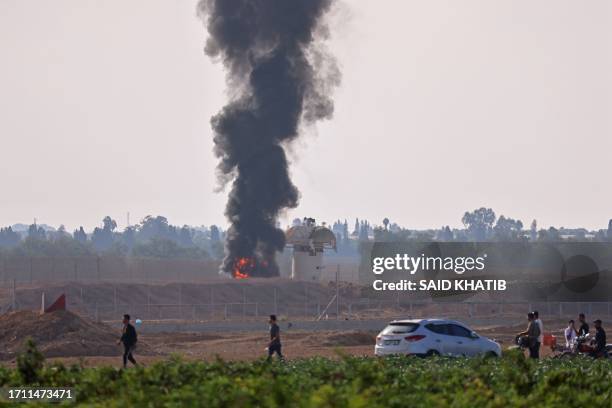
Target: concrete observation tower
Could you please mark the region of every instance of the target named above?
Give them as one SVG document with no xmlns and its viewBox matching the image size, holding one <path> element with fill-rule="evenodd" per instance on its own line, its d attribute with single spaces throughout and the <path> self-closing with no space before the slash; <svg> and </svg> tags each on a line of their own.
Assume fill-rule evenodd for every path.
<svg viewBox="0 0 612 408">
<path fill-rule="evenodd" d="M 296 280 L 309 281 L 319 281 L 323 267 L 323 256 L 324 250 L 332 249 L 336 252 L 336 238 L 333 232 L 324 226 L 317 226 L 314 218 L 304 218 L 303 222 L 299 225 L 295 225 L 287 230 L 286 237 L 287 247 L 293 249 L 291 268 L 291 278 Z"/>
</svg>

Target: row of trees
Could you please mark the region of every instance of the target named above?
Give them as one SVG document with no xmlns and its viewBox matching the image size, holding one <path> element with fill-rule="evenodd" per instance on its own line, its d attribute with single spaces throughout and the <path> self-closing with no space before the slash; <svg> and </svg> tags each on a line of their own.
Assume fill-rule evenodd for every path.
<svg viewBox="0 0 612 408">
<path fill-rule="evenodd" d="M 448 226 L 444 226 L 439 229 L 419 230 L 412 230 L 401 227 L 395 223 L 391 223 L 388 218 L 384 218 L 380 226 L 372 227 L 367 221 L 356 219 L 353 231 L 349 235 L 347 220 L 334 222 L 331 228 L 338 240 L 341 251 L 347 247 L 354 251 L 356 245 L 345 244 L 351 240 L 362 241 L 372 240 L 379 241 L 405 240 L 422 241 L 456 241 L 461 242 L 474 241 L 494 241 L 501 242 L 534 241 L 554 242 L 561 241 L 585 241 L 612 242 L 612 220 L 609 221 L 607 229 L 592 231 L 582 228 L 571 229 L 551 227 L 547 229 L 538 229 L 537 220 L 533 220 L 527 230 L 522 221 L 502 215 L 498 217 L 491 208 L 482 207 L 474 210 L 465 212 L 462 218 L 464 229 L 452 229 Z"/>
<path fill-rule="evenodd" d="M 165 258 L 221 258 L 223 254 L 223 232 L 216 226 L 194 228 L 187 226 L 178 227 L 170 224 L 164 216 L 147 216 L 139 224 L 128 227 L 122 231 L 117 231 L 117 222 L 107 215 L 102 221 L 101 227 L 96 227 L 89 235 L 81 226 L 70 235 L 62 225 L 57 231 L 49 231 L 35 224 L 30 225 L 24 237 L 10 227 L 0 229 L 0 250 L 10 255 L 21 256 L 85 256 L 99 254 L 109 254 L 121 256 L 131 255 L 135 256 Z"/>
<path fill-rule="evenodd" d="M 35 224 L 30 225 L 26 232 L 15 231 L 10 227 L 0 228 L 0 253 L 28 256 L 85 256 L 99 254 L 127 255 L 164 258 L 222 258 L 224 234 L 217 226 L 204 227 L 174 226 L 164 216 L 147 216 L 138 224 L 118 232 L 115 220 L 107 216 L 102 221 L 101 225 L 88 233 L 81 227 L 70 233 L 62 226 L 52 231 Z M 591 231 L 582 228 L 574 229 L 557 228 L 539 229 L 534 219 L 527 230 L 522 221 L 502 215 L 498 217 L 492 209 L 483 207 L 465 213 L 462 218 L 464 229 L 451 229 L 448 225 L 439 229 L 421 230 L 406 229 L 384 217 L 380 226 L 373 226 L 366 220 L 356 219 L 351 228 L 347 220 L 336 220 L 330 227 L 336 236 L 339 253 L 347 255 L 358 253 L 359 243 L 372 240 L 381 241 L 405 240 L 422 241 L 498 241 L 502 242 L 523 241 L 559 241 L 563 240 L 586 241 L 612 241 L 612 219 L 605 230 Z M 302 221 L 296 218 L 294 225 Z"/>
</svg>

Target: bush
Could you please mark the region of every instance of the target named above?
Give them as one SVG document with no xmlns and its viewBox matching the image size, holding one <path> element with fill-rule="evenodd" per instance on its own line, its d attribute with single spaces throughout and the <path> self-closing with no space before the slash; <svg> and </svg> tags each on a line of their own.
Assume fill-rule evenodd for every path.
<svg viewBox="0 0 612 408">
<path fill-rule="evenodd" d="M 247 362 L 185 362 L 178 359 L 167 360 L 147 367 L 137 367 L 122 371 L 110 367 L 90 368 L 74 366 L 67 369 L 60 365 L 46 366 L 39 371 L 38 382 L 42 385 L 75 387 L 78 402 L 84 406 L 195 406 L 218 407 L 425 407 L 522 407 L 526 406 L 551 407 L 562 406 L 609 407 L 612 389 L 612 361 L 578 358 L 565 360 L 550 359 L 537 362 L 526 359 L 519 353 L 510 353 L 501 358 L 465 358 L 453 359 L 441 357 L 426 359 L 409 357 L 365 358 L 348 357 L 337 360 L 314 358 L 289 361 L 285 363 Z M 0 381 L 7 381 L 8 376 L 0 374 Z"/>
<path fill-rule="evenodd" d="M 44 356 L 37 350 L 35 343 L 31 338 L 27 338 L 24 344 L 26 350 L 17 356 L 17 370 L 24 384 L 31 384 L 37 382 L 39 378 L 39 373 L 43 367 L 44 361 Z"/>
</svg>

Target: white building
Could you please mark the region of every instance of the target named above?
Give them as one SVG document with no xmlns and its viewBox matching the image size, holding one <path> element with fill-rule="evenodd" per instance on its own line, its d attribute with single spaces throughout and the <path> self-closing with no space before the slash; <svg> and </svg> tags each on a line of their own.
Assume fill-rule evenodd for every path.
<svg viewBox="0 0 612 408">
<path fill-rule="evenodd" d="M 317 226 L 313 218 L 305 218 L 301 225 L 295 225 L 286 231 L 287 246 L 293 249 L 291 269 L 291 278 L 296 280 L 311 281 L 319 281 L 323 266 L 323 254 L 325 249 L 331 249 L 336 250 L 336 238 L 333 232 L 329 229 L 323 226 Z"/>
</svg>

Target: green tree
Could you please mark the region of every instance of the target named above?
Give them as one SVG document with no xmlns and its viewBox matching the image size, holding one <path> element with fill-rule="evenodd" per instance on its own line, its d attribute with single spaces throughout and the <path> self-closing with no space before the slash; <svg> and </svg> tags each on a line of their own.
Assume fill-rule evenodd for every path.
<svg viewBox="0 0 612 408">
<path fill-rule="evenodd" d="M 462 218 L 462 222 L 466 228 L 472 241 L 485 241 L 489 235 L 496 218 L 494 211 L 490 208 L 483 207 L 470 212 L 466 212 Z"/>
<path fill-rule="evenodd" d="M 117 223 L 111 217 L 107 216 L 103 220 L 103 227 L 101 228 L 96 227 L 93 232 L 92 237 L 92 243 L 95 249 L 99 251 L 104 251 L 108 250 L 113 246 L 114 238 L 113 233 L 117 226 Z"/>
<path fill-rule="evenodd" d="M 44 363 L 44 357 L 38 350 L 32 338 L 27 338 L 24 344 L 25 348 L 24 352 L 20 353 L 17 357 L 16 361 L 19 374 L 24 384 L 31 384 L 38 381 L 39 375 Z"/>
<path fill-rule="evenodd" d="M 537 239 L 537 221 L 534 219 L 531 224 L 530 231 L 530 237 L 531 241 L 536 241 Z"/>
<path fill-rule="evenodd" d="M 523 226 L 522 222 L 519 220 L 515 220 L 511 218 L 507 218 L 503 215 L 499 217 L 493 231 L 495 240 L 500 241 L 516 241 L 520 239 Z"/>
<path fill-rule="evenodd" d="M 219 228 L 215 225 L 211 225 L 210 228 L 210 240 L 213 242 L 218 242 L 220 241 L 220 237 Z"/>
</svg>

